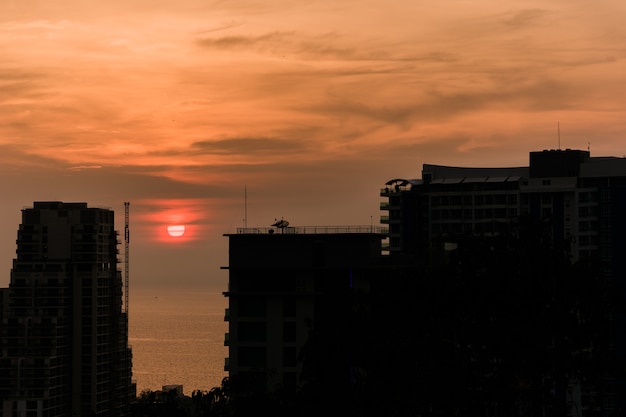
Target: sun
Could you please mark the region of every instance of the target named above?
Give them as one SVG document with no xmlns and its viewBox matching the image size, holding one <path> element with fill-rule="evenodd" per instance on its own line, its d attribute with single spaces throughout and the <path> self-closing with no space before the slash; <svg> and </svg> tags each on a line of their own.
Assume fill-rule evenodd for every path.
<svg viewBox="0 0 626 417">
<path fill-rule="evenodd" d="M 179 237 L 184 235 L 185 231 L 185 226 L 183 225 L 169 225 L 171 226 L 167 226 L 167 231 L 170 236 L 175 237 Z"/>
</svg>

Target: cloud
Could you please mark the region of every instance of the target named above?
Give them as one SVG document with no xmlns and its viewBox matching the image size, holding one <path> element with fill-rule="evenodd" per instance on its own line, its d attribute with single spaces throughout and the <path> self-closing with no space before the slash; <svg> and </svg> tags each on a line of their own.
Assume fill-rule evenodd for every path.
<svg viewBox="0 0 626 417">
<path fill-rule="evenodd" d="M 314 59 L 335 60 L 375 60 L 380 59 L 381 52 L 372 53 L 366 49 L 361 49 L 351 45 L 345 46 L 342 34 L 335 32 L 326 33 L 316 36 L 307 36 L 294 31 L 288 32 L 270 32 L 255 36 L 237 35 L 198 38 L 195 43 L 204 49 L 243 51 L 252 51 L 277 57 L 310 60 Z"/>
<path fill-rule="evenodd" d="M 513 30 L 525 29 L 540 23 L 541 21 L 549 12 L 543 9 L 524 9 L 513 11 L 499 17 L 499 21 L 506 27 Z"/>
<path fill-rule="evenodd" d="M 49 31 L 57 31 L 65 29 L 68 24 L 68 20 L 55 20 L 36 19 L 32 20 L 24 20 L 26 21 L 16 20 L 0 23 L 0 30 L 8 32 L 16 32 Z"/>
<path fill-rule="evenodd" d="M 51 96 L 50 92 L 46 91 L 45 82 L 45 76 L 43 72 L 24 69 L 10 64 L 2 66 L 0 63 L 0 106 L 4 108 L 4 120 L 7 120 L 6 116 L 11 114 L 11 111 L 27 104 L 31 104 Z"/>
<path fill-rule="evenodd" d="M 104 167 L 101 165 L 83 165 L 81 166 L 76 166 L 70 167 L 67 169 L 74 171 L 78 171 L 92 169 L 100 169 Z"/>
<path fill-rule="evenodd" d="M 560 120 L 563 144 L 606 154 L 624 154 L 626 119 L 622 98 L 626 92 L 624 2 L 602 0 L 596 4 L 575 0 L 566 3 L 481 1 L 449 3 L 390 1 L 328 3 L 288 0 L 266 3 L 246 0 L 213 2 L 157 0 L 57 2 L 0 2 L 1 49 L 0 72 L 0 172 L 7 190 L 4 204 L 19 207 L 36 199 L 78 199 L 101 204 L 132 199 L 134 214 L 149 207 L 149 200 L 212 201 L 211 221 L 239 224 L 244 183 L 261 225 L 284 214 L 296 223 L 348 222 L 364 212 L 367 219 L 378 207 L 377 187 L 392 177 L 418 177 L 422 162 L 459 165 L 525 165 L 528 151 L 556 146 L 556 123 Z"/>
<path fill-rule="evenodd" d="M 250 156 L 263 156 L 272 155 L 277 156 L 292 155 L 310 150 L 303 138 L 299 140 L 287 140 L 267 138 L 234 138 L 229 139 L 210 141 L 202 141 L 191 144 L 191 152 L 196 150 L 203 154 L 220 155 L 243 154 Z"/>
<path fill-rule="evenodd" d="M 254 36 L 233 35 L 214 38 L 202 38 L 195 40 L 198 45 L 206 48 L 227 49 L 256 48 L 254 49 L 274 49 L 279 45 L 290 41 L 290 40 L 294 33 L 275 32 Z"/>
</svg>

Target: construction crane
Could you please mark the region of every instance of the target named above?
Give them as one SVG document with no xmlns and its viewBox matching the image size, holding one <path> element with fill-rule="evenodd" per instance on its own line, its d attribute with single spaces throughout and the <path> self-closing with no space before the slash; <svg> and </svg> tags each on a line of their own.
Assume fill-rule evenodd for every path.
<svg viewBox="0 0 626 417">
<path fill-rule="evenodd" d="M 125 260 L 124 289 L 124 312 L 128 313 L 129 295 L 129 208 L 130 202 L 124 202 L 125 210 Z"/>
<path fill-rule="evenodd" d="M 123 312 L 125 313 L 126 327 L 126 332 L 128 332 L 129 289 L 129 208 L 130 202 L 124 202 L 125 210 L 125 225 L 124 238 L 125 242 L 124 281 L 124 297 Z M 130 408 L 130 398 L 132 390 L 131 377 L 132 379 L 132 372 L 130 363 L 131 359 L 128 344 L 124 351 L 124 359 L 125 369 L 127 369 L 127 374 L 125 375 L 125 379 L 129 384 L 127 388 L 129 390 L 126 396 L 126 412 L 128 415 Z"/>
</svg>

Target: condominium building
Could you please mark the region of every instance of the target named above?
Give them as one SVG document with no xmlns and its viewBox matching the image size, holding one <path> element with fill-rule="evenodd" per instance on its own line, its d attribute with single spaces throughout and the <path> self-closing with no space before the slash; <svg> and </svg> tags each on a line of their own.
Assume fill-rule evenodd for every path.
<svg viewBox="0 0 626 417">
<path fill-rule="evenodd" d="M 118 234 L 114 228 L 114 212 L 110 209 L 89 207 L 84 203 L 34 202 L 33 207 L 22 209 L 22 220 L 17 233 L 17 256 L 13 261 L 7 301 L 2 319 L 0 346 L 0 416 L 127 416 L 129 403 L 135 399 L 135 387 L 131 380 L 132 354 L 128 342 L 128 323 L 127 306 L 123 301 L 124 284 L 118 265 Z"/>
<path fill-rule="evenodd" d="M 622 214 L 626 208 L 626 158 L 608 157 L 591 157 L 589 151 L 566 150 L 531 151 L 529 167 L 493 168 L 469 168 L 424 164 L 421 179 L 395 179 L 388 181 L 380 193 L 386 200 L 381 203 L 381 223 L 389 225 L 389 239 L 384 248 L 391 255 L 397 254 L 424 255 L 436 238 L 448 238 L 466 233 L 488 235 L 495 235 L 523 217 L 549 222 L 552 243 L 568 251 L 573 263 L 581 258 L 598 257 L 601 261 L 606 273 L 626 272 L 622 256 L 626 247 L 626 231 Z"/>
<path fill-rule="evenodd" d="M 552 312 L 551 319 L 575 318 L 578 305 L 593 303 L 596 327 L 591 330 L 585 327 L 585 317 L 572 327 L 595 333 L 575 334 L 559 333 L 563 340 L 584 340 L 587 346 L 571 353 L 576 359 L 567 365 L 572 367 L 567 389 L 554 390 L 555 397 L 562 396 L 562 404 L 567 402 L 568 415 L 621 415 L 626 409 L 626 380 L 622 367 L 608 364 L 623 363 L 626 359 L 626 316 L 621 299 L 626 299 L 626 217 L 626 157 L 591 157 L 589 150 L 558 149 L 530 152 L 528 166 L 501 168 L 478 167 L 474 168 L 423 164 L 421 178 L 398 178 L 388 181 L 381 190 L 381 223 L 389 225 L 389 238 L 382 246 L 390 259 L 408 257 L 424 265 L 441 264 L 463 242 L 489 242 L 483 247 L 501 254 L 514 249 L 493 246 L 510 244 L 505 237 L 515 240 L 520 232 L 539 231 L 524 245 L 549 248 L 549 253 L 568 260 L 571 265 L 586 265 L 588 274 L 582 282 L 589 293 L 570 294 L 567 301 L 558 297 L 567 292 L 565 288 L 552 288 L 553 303 L 561 302 L 563 306 L 574 299 L 572 310 Z M 601 367 L 594 370 L 579 368 L 582 358 L 593 360 Z M 502 280 L 522 274 L 501 269 Z M 534 307 L 548 310 L 554 306 L 549 302 Z M 463 265 L 456 263 L 458 270 L 473 261 L 465 257 Z M 560 285 L 568 285 L 568 276 L 563 276 Z M 517 259 L 531 263 L 517 252 Z M 472 276 L 480 275 L 480 271 L 472 271 Z M 597 302 L 599 293 L 605 302 Z M 528 272 L 527 279 L 537 278 Z M 545 272 L 537 269 L 537 275 Z"/>
<path fill-rule="evenodd" d="M 351 332 L 355 331 L 356 294 L 365 291 L 370 279 L 377 274 L 376 266 L 381 255 L 381 241 L 387 230 L 370 226 L 334 227 L 243 228 L 232 234 L 226 234 L 229 240 L 229 266 L 223 267 L 229 271 L 227 322 L 229 327 L 225 340 L 229 355 L 225 367 L 232 382 L 245 383 L 251 392 L 271 392 L 280 388 L 293 391 L 305 384 L 323 381 L 329 390 L 333 384 L 349 384 L 359 366 L 350 356 L 357 348 L 350 352 Z"/>
</svg>

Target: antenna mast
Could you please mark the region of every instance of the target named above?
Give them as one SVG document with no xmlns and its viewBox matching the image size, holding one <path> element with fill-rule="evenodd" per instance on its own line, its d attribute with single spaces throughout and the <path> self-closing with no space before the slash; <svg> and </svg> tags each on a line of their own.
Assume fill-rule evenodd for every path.
<svg viewBox="0 0 626 417">
<path fill-rule="evenodd" d="M 129 206 L 129 202 L 124 202 L 125 210 L 125 231 L 124 235 L 125 243 L 125 263 L 124 286 L 124 311 L 128 314 L 129 294 Z"/>
<path fill-rule="evenodd" d="M 244 229 L 247 229 L 247 185 L 244 185 Z"/>
</svg>

